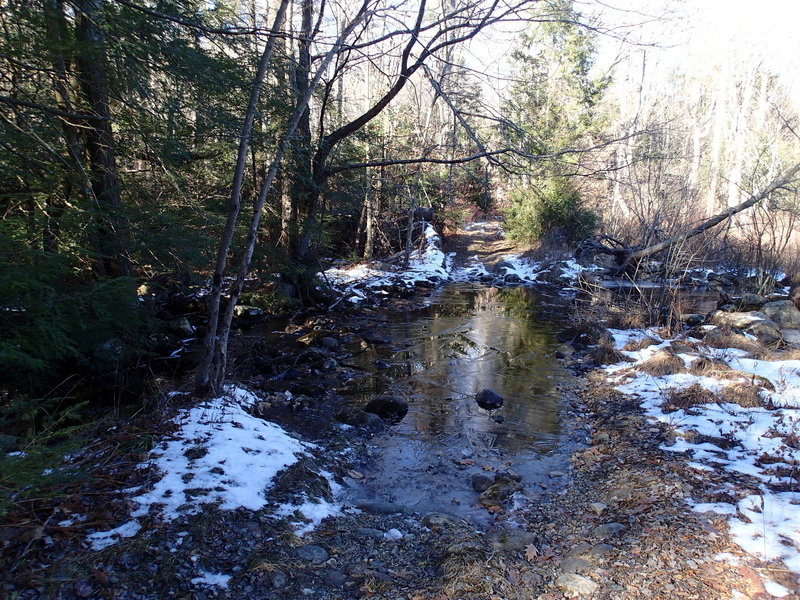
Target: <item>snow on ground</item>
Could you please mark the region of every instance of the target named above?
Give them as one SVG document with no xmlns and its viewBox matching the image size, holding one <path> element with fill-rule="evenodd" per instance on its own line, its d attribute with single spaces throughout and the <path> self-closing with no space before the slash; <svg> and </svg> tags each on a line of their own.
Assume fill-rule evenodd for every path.
<svg viewBox="0 0 800 600">
<path fill-rule="evenodd" d="M 452 266 L 451 257 L 443 252 L 441 238 L 430 223 L 425 230 L 425 242 L 423 250 L 414 250 L 410 256 L 408 269 L 403 270 L 399 267 L 384 264 L 380 269 L 363 264 L 347 268 L 333 268 L 326 270 L 324 274 L 327 280 L 354 304 L 367 300 L 367 291 L 380 291 L 384 288 L 399 285 L 412 287 L 418 282 L 438 282 L 449 279 Z"/>
<path fill-rule="evenodd" d="M 516 254 L 507 254 L 499 265 L 497 274 L 491 274 L 477 256 L 471 257 L 467 265 L 455 271 L 452 267 L 453 253 L 446 255 L 442 249 L 442 239 L 429 223 L 425 230 L 425 240 L 422 251 L 418 249 L 411 253 L 408 269 L 382 263 L 361 264 L 345 268 L 334 267 L 325 271 L 325 277 L 348 301 L 357 304 L 367 299 L 369 295 L 377 293 L 388 294 L 387 289 L 398 285 L 410 288 L 421 282 L 438 283 L 445 281 L 482 281 L 499 280 L 506 283 L 536 283 L 540 275 L 548 271 L 542 263 L 528 260 Z M 587 268 L 571 260 L 557 262 L 561 279 L 575 281 L 580 273 Z M 464 230 L 496 231 L 498 224 L 473 223 L 466 226 Z"/>
<path fill-rule="evenodd" d="M 160 478 L 146 491 L 134 488 L 132 501 L 137 507 L 131 514 L 134 519 L 115 529 L 90 534 L 87 540 L 94 550 L 100 550 L 138 532 L 141 526 L 137 519 L 156 512 L 165 522 L 201 512 L 203 504 L 215 503 L 223 510 L 243 509 L 260 510 L 267 504 L 266 492 L 276 474 L 315 447 L 291 436 L 277 425 L 252 415 L 246 410 L 260 400 L 254 393 L 230 385 L 225 394 L 182 411 L 175 420 L 180 428 L 170 438 L 159 443 L 151 452 L 152 461 L 140 467 L 154 467 Z M 326 516 L 338 513 L 338 506 L 323 501 L 315 502 L 308 500 L 299 506 L 278 507 L 278 516 L 297 515 L 303 531 L 308 531 Z M 333 475 L 322 473 L 331 481 Z"/>
<path fill-rule="evenodd" d="M 652 337 L 654 343 L 641 350 L 624 353 L 636 362 L 607 366 L 607 374 L 619 391 L 639 398 L 648 417 L 671 427 L 677 436 L 674 444 L 662 446 L 664 450 L 685 454 L 692 461 L 688 464 L 699 471 L 749 476 L 747 487 L 732 477 L 718 491 L 731 497 L 732 502 L 701 503 L 689 501 L 695 511 L 715 513 L 726 517 L 732 537 L 743 550 L 763 560 L 782 560 L 790 570 L 800 574 L 800 494 L 796 477 L 800 456 L 800 410 L 791 407 L 800 406 L 800 361 L 770 361 L 745 358 L 743 351 L 733 349 L 719 350 L 700 347 L 703 355 L 722 359 L 733 369 L 741 372 L 738 384 L 760 383 L 753 375 L 763 377 L 774 386 L 774 391 L 762 386 L 759 395 L 764 403 L 762 407 L 745 407 L 730 403 L 693 404 L 684 408 L 667 406 L 670 393 L 697 385 L 716 394 L 737 382 L 737 378 L 723 379 L 687 373 L 654 376 L 635 369 L 660 349 L 668 345 L 670 340 L 662 340 L 652 331 L 612 331 L 617 349 L 621 350 L 629 342 Z M 681 355 L 687 365 L 698 359 L 698 355 Z"/>
</svg>

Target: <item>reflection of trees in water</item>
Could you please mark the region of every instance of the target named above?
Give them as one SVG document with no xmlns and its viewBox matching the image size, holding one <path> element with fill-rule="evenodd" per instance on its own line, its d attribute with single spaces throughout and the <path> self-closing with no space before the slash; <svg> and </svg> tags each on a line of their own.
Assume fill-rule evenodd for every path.
<svg viewBox="0 0 800 600">
<path fill-rule="evenodd" d="M 525 290 L 518 289 L 488 289 L 455 293 L 433 307 L 426 318 L 407 320 L 405 333 L 415 342 L 404 357 L 410 368 L 410 376 L 398 384 L 409 387 L 415 408 L 406 419 L 406 424 L 420 431 L 441 432 L 480 430 L 490 434 L 513 437 L 525 436 L 529 426 L 537 432 L 552 434 L 558 431 L 555 406 L 557 399 L 555 384 L 564 376 L 559 365 L 550 357 L 555 343 L 553 324 L 538 322 L 535 310 L 536 298 Z M 507 422 L 500 426 L 480 413 L 474 402 L 474 394 L 482 388 L 492 388 L 507 399 L 502 412 Z"/>
</svg>

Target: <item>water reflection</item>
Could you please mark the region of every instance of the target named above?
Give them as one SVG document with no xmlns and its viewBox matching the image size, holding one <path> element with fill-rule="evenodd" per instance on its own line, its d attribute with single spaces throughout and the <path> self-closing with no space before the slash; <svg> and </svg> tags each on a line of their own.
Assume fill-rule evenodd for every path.
<svg viewBox="0 0 800 600">
<path fill-rule="evenodd" d="M 557 384 L 568 376 L 553 355 L 556 349 L 557 316 L 548 315 L 536 293 L 523 288 L 505 289 L 462 287 L 447 288 L 424 310 L 390 315 L 378 332 L 392 344 L 388 349 L 378 348 L 360 357 L 361 365 L 368 369 L 378 357 L 390 364 L 391 386 L 377 381 L 369 393 L 386 393 L 402 395 L 410 401 L 410 412 L 394 430 L 423 439 L 446 436 L 465 439 L 472 446 L 497 446 L 513 451 L 528 449 L 544 452 L 555 446 L 559 429 Z M 474 395 L 483 388 L 492 389 L 505 398 L 504 407 L 490 414 L 476 405 Z"/>
</svg>

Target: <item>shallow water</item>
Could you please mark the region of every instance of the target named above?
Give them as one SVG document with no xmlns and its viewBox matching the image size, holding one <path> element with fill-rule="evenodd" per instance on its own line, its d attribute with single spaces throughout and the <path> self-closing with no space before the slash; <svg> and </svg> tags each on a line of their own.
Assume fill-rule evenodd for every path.
<svg viewBox="0 0 800 600">
<path fill-rule="evenodd" d="M 367 467 L 366 482 L 352 485 L 360 495 L 414 506 L 416 510 L 440 510 L 463 513 L 459 506 L 473 513 L 477 495 L 471 488 L 470 480 L 473 473 L 510 468 L 523 476 L 526 487 L 537 481 L 539 492 L 547 479 L 546 473 L 566 458 L 558 451 L 564 439 L 559 416 L 561 406 L 558 385 L 572 381 L 573 377 L 554 356 L 561 345 L 555 337 L 566 314 L 533 291 L 523 288 L 498 289 L 456 284 L 436 292 L 424 309 L 380 315 L 385 319 L 373 332 L 381 342 L 353 360 L 359 367 L 375 372 L 373 383 L 358 393 L 353 402 L 360 404 L 377 394 L 393 394 L 409 400 L 409 413 L 391 428 L 391 434 L 374 438 L 373 459 Z M 475 403 L 475 393 L 488 387 L 506 399 L 501 409 L 486 411 Z M 374 362 L 383 361 L 380 370 Z"/>
</svg>

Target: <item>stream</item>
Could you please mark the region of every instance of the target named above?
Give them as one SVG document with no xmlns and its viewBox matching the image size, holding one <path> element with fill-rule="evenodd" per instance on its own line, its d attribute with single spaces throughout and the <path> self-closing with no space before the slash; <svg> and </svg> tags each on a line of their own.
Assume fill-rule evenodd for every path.
<svg viewBox="0 0 800 600">
<path fill-rule="evenodd" d="M 556 354 L 563 347 L 555 336 L 564 325 L 566 310 L 555 301 L 523 287 L 499 289 L 470 284 L 455 284 L 436 290 L 422 309 L 376 314 L 381 322 L 373 331 L 380 341 L 352 360 L 358 367 L 373 372 L 371 382 L 351 395 L 353 404 L 360 405 L 379 394 L 399 396 L 409 401 L 409 411 L 402 420 L 392 426 L 389 434 L 374 437 L 368 450 L 371 459 L 363 464 L 363 479 L 348 479 L 345 493 L 353 503 L 376 500 L 399 504 L 417 512 L 447 512 L 479 524 L 489 521 L 487 510 L 476 505 L 477 495 L 471 484 L 472 475 L 509 471 L 521 477 L 525 495 L 532 496 L 553 488 L 568 465 L 568 456 L 575 443 L 561 425 L 561 388 L 575 382 L 575 376 L 563 367 Z M 501 408 L 489 412 L 476 405 L 475 394 L 483 389 L 491 389 L 506 400 Z"/>
</svg>

